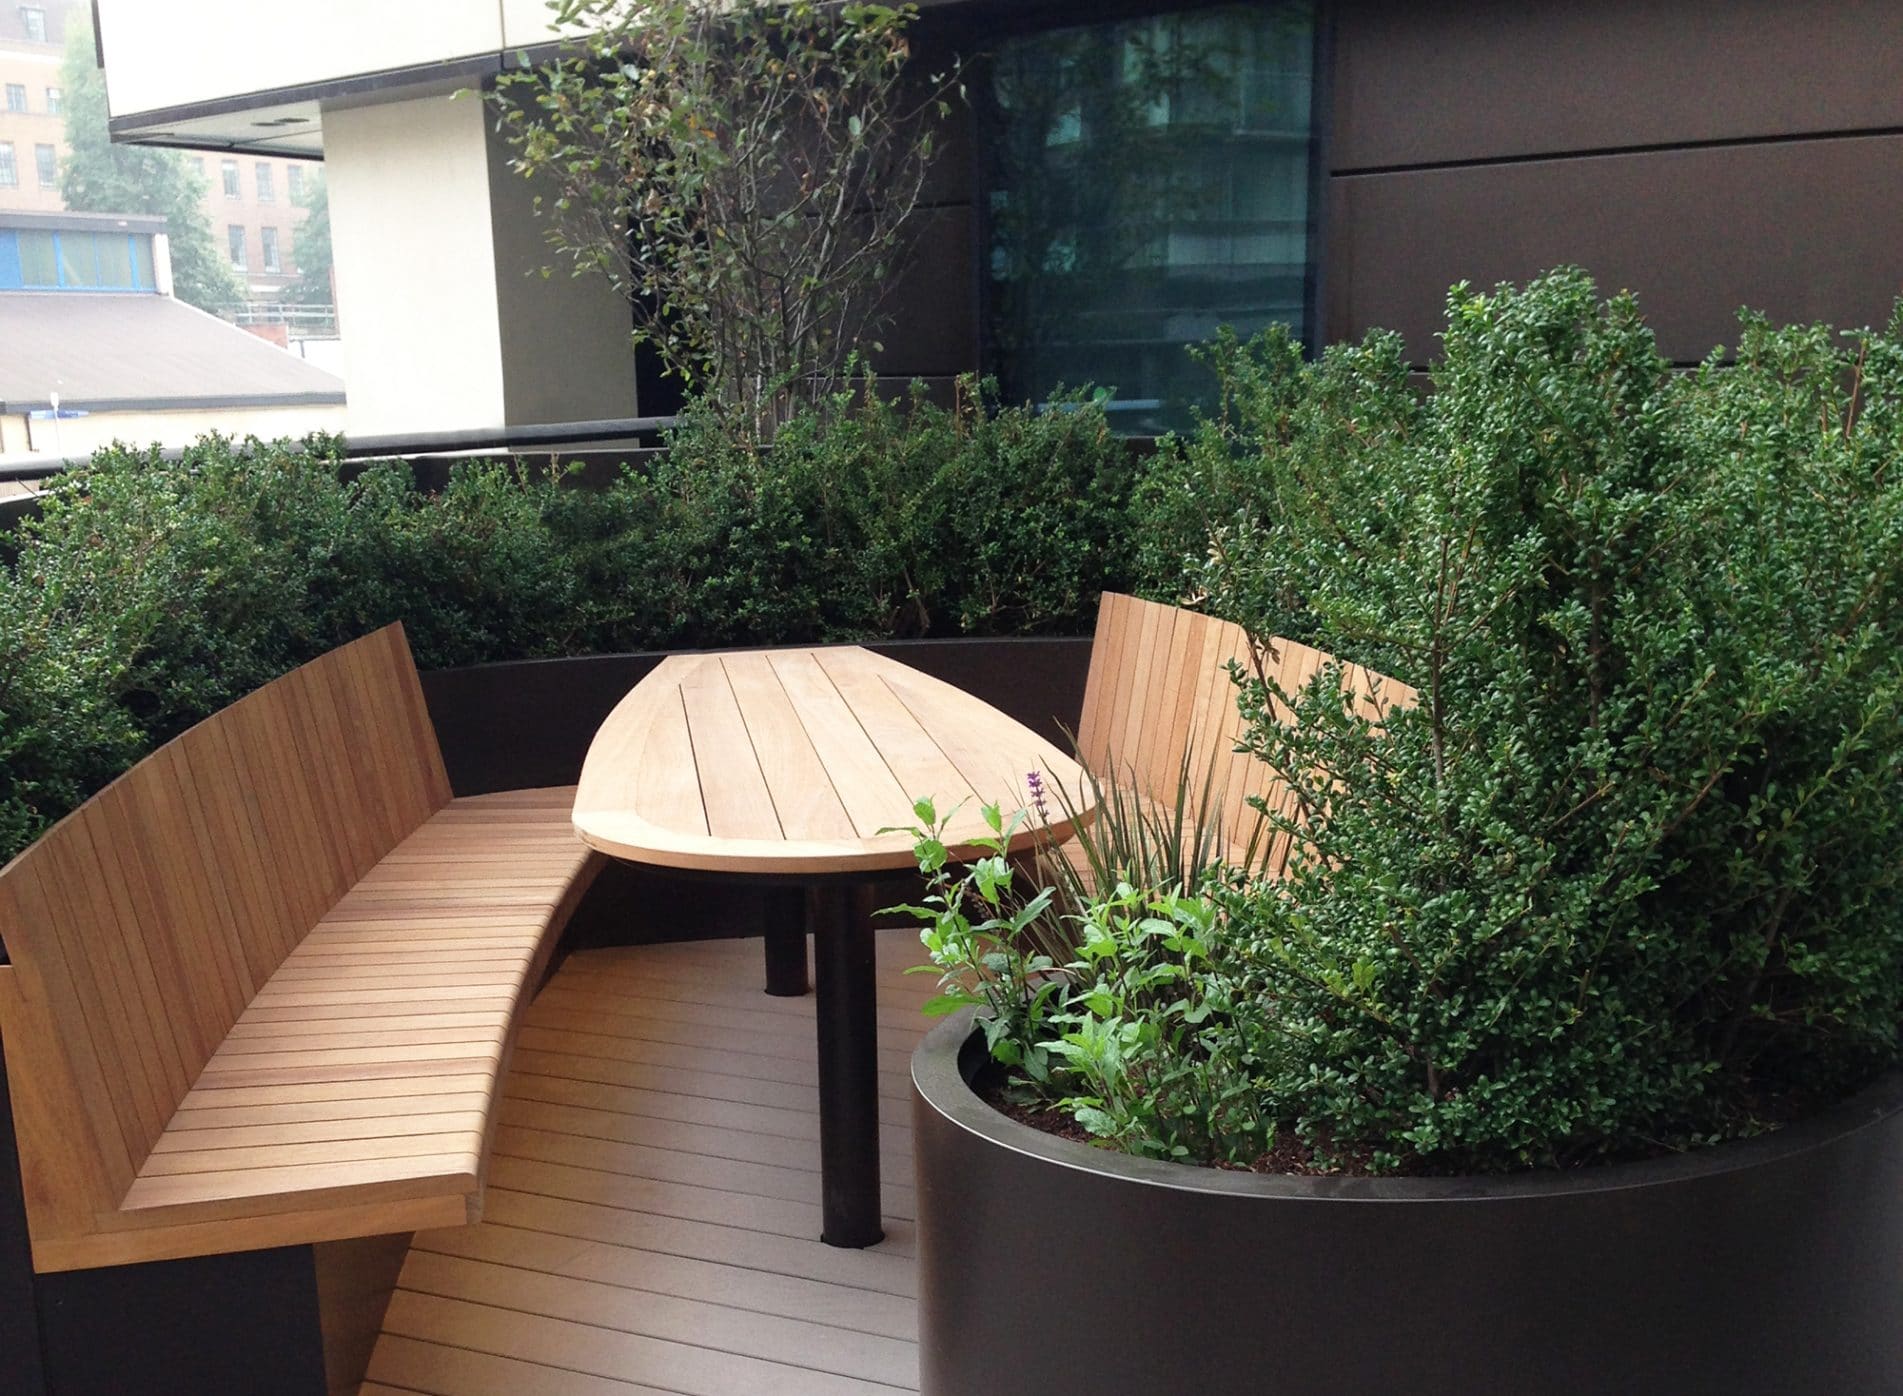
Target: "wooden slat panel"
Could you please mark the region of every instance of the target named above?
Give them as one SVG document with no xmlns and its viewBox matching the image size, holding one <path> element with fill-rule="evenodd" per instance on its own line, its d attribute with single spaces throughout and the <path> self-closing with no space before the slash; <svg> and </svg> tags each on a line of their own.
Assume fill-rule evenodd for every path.
<svg viewBox="0 0 1903 1396">
<path fill-rule="evenodd" d="M 707 819 L 696 772 L 691 734 L 683 702 L 678 700 L 660 709 L 646 732 L 638 767 L 645 779 L 634 795 L 635 808 L 645 816 L 665 825 L 707 831 Z"/>
<path fill-rule="evenodd" d="M 1135 690 L 1135 675 L 1141 631 L 1141 604 L 1136 598 L 1107 593 L 1103 604 L 1112 609 L 1115 640 L 1114 650 L 1113 686 L 1108 703 L 1109 717 L 1104 748 L 1096 770 L 1106 779 L 1123 768 L 1128 759 L 1121 748 Z"/>
<path fill-rule="evenodd" d="M 893 812 L 907 809 L 911 796 L 899 783 L 832 680 L 811 651 L 774 655 L 769 661 L 800 712 L 808 737 L 830 776 L 835 789 L 859 836 L 871 836 L 892 822 Z"/>
<path fill-rule="evenodd" d="M 182 963 L 191 970 L 193 982 L 184 987 L 197 1005 L 204 1055 L 215 1049 L 220 1033 L 234 1021 L 262 979 L 252 967 L 237 927 L 255 926 L 254 943 L 294 944 L 296 929 L 284 888 L 284 878 L 262 841 L 256 806 L 260 793 L 247 787 L 223 723 L 206 723 L 186 734 L 174 746 L 173 774 L 183 806 L 202 822 L 200 845 L 219 874 L 211 889 L 218 919 L 178 937 Z M 128 837 L 119 861 L 143 860 L 146 840 Z M 208 1001 L 207 985 L 218 985 L 219 996 Z"/>
<path fill-rule="evenodd" d="M 690 737 L 697 756 L 720 751 L 724 780 L 700 783 L 700 791 L 708 833 L 719 838 L 776 839 L 783 833 L 759 756 L 723 666 L 708 663 L 680 687 Z"/>
<path fill-rule="evenodd" d="M 1120 643 L 1113 594 L 1105 592 L 1100 599 L 1082 709 L 1076 734 L 1079 755 L 1086 765 L 1094 769 L 1101 768 L 1108 743 L 1108 730 L 1115 685 L 1115 649 Z"/>
<path fill-rule="evenodd" d="M 930 797 L 941 812 L 980 799 L 972 784 L 947 755 L 933 733 L 929 734 L 881 675 L 820 651 L 819 664 L 845 699 L 891 773 L 910 799 Z M 992 799 L 1004 792 L 988 791 Z"/>
<path fill-rule="evenodd" d="M 1130 694 L 1115 757 L 1114 773 L 1117 781 L 1141 793 L 1148 794 L 1146 779 L 1146 749 L 1150 741 L 1155 691 L 1163 677 L 1157 651 L 1167 649 L 1166 629 L 1172 609 L 1139 599 L 1133 602 L 1137 615 L 1134 619 L 1136 647 L 1129 671 Z"/>
</svg>

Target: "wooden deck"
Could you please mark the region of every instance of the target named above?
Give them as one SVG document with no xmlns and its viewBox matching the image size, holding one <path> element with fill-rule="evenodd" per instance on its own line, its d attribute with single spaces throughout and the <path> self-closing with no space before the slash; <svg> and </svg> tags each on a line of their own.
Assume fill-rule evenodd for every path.
<svg viewBox="0 0 1903 1396">
<path fill-rule="evenodd" d="M 761 941 L 700 942 L 582 952 L 569 959 L 528 1010 L 507 1081 L 481 1225 L 417 1235 L 372 1358 L 364 1396 L 576 1396 L 681 1393 L 693 1396 L 856 1396 L 918 1389 L 908 1057 L 928 1024 L 918 1011 L 934 981 L 902 970 L 923 955 L 913 930 L 879 933 L 881 1143 L 886 1241 L 862 1252 L 822 1245 L 813 1001 L 763 995 Z"/>
</svg>

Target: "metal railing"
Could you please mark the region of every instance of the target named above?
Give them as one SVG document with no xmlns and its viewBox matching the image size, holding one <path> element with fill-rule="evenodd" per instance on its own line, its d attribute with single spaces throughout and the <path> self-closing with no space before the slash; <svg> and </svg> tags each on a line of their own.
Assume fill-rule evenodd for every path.
<svg viewBox="0 0 1903 1396">
<path fill-rule="evenodd" d="M 560 452 L 566 448 L 625 441 L 651 445 L 677 421 L 672 415 L 540 424 L 421 433 L 345 436 L 345 459 L 414 458 L 500 451 Z M 0 464 L 0 482 L 24 483 L 45 480 L 87 463 L 89 456 Z M 159 455 L 170 462 L 180 459 L 188 448 L 164 448 Z"/>
</svg>

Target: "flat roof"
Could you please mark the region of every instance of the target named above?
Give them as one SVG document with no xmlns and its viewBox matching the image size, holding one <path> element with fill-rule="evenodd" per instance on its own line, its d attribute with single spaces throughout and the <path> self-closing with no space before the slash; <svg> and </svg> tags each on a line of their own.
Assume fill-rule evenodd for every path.
<svg viewBox="0 0 1903 1396">
<path fill-rule="evenodd" d="M 0 292 L 0 401 L 0 413 L 50 409 L 52 393 L 59 394 L 61 409 L 92 411 L 155 411 L 245 407 L 343 404 L 343 380 L 289 352 L 171 297 L 148 293 L 76 292 Z"/>
<path fill-rule="evenodd" d="M 92 231 L 154 234 L 167 232 L 167 220 L 162 216 L 150 215 L 56 211 L 0 210 L 0 229 L 59 231 Z"/>
</svg>

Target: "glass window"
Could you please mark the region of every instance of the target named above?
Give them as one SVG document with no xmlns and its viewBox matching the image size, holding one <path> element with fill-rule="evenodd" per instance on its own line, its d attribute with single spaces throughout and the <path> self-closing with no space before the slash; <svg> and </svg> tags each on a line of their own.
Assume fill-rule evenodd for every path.
<svg viewBox="0 0 1903 1396">
<path fill-rule="evenodd" d="M 228 199 L 236 199 L 241 197 L 239 169 L 237 161 L 226 159 L 221 162 L 222 187 L 224 196 Z"/>
<path fill-rule="evenodd" d="M 228 225 L 228 243 L 231 265 L 237 269 L 245 269 L 247 265 L 246 238 L 246 231 L 243 225 Z"/>
<path fill-rule="evenodd" d="M 22 231 L 18 234 L 23 286 L 45 288 L 56 287 L 59 283 L 55 236 L 52 232 Z"/>
<path fill-rule="evenodd" d="M 0 187 L 16 187 L 18 183 L 18 174 L 13 144 L 9 142 L 0 142 Z"/>
<path fill-rule="evenodd" d="M 279 247 L 279 231 L 272 226 L 261 229 L 263 267 L 266 272 L 278 272 L 282 270 Z"/>
<path fill-rule="evenodd" d="M 154 263 L 153 240 L 149 237 L 139 236 L 132 239 L 132 252 L 136 287 L 147 290 L 156 290 L 156 276 Z"/>
<path fill-rule="evenodd" d="M 104 288 L 129 289 L 135 285 L 132 255 L 133 236 L 113 234 L 102 234 L 95 237 L 98 268 L 98 285 Z"/>
<path fill-rule="evenodd" d="M 262 203 L 275 202 L 273 167 L 268 162 L 257 162 L 255 166 L 256 194 L 257 200 Z"/>
<path fill-rule="evenodd" d="M 1187 424 L 1191 405 L 1208 397 L 1207 374 L 1184 351 L 1227 324 L 1246 336 L 1276 321 L 1305 336 L 1310 290 L 1309 202 L 1314 14 L 1312 0 L 1241 4 L 1038 33 L 1003 42 L 978 93 L 984 127 L 988 292 L 985 328 L 989 363 L 1011 401 L 1042 399 L 1061 386 L 1105 388 L 1119 429 L 1144 435 Z"/>
<path fill-rule="evenodd" d="M 47 86 L 44 93 L 45 99 L 45 109 L 48 115 L 58 115 L 63 113 L 63 89 L 57 86 Z"/>
<path fill-rule="evenodd" d="M 30 42 L 43 43 L 47 41 L 44 10 L 40 8 L 22 6 L 19 11 L 26 37 Z"/>
<path fill-rule="evenodd" d="M 22 84 L 8 82 L 5 86 L 6 109 L 10 112 L 22 113 L 28 110 L 26 87 Z"/>
<path fill-rule="evenodd" d="M 287 187 L 289 196 L 294 202 L 303 199 L 305 191 L 305 173 L 303 167 L 297 164 L 289 164 L 287 168 Z"/>
<path fill-rule="evenodd" d="M 35 158 L 38 182 L 43 187 L 51 187 L 56 185 L 58 177 L 58 165 L 56 148 L 48 144 L 37 144 L 35 148 Z"/>
<path fill-rule="evenodd" d="M 95 237 L 87 234 L 65 233 L 56 235 L 60 284 L 65 287 L 87 289 L 100 285 Z"/>
</svg>

